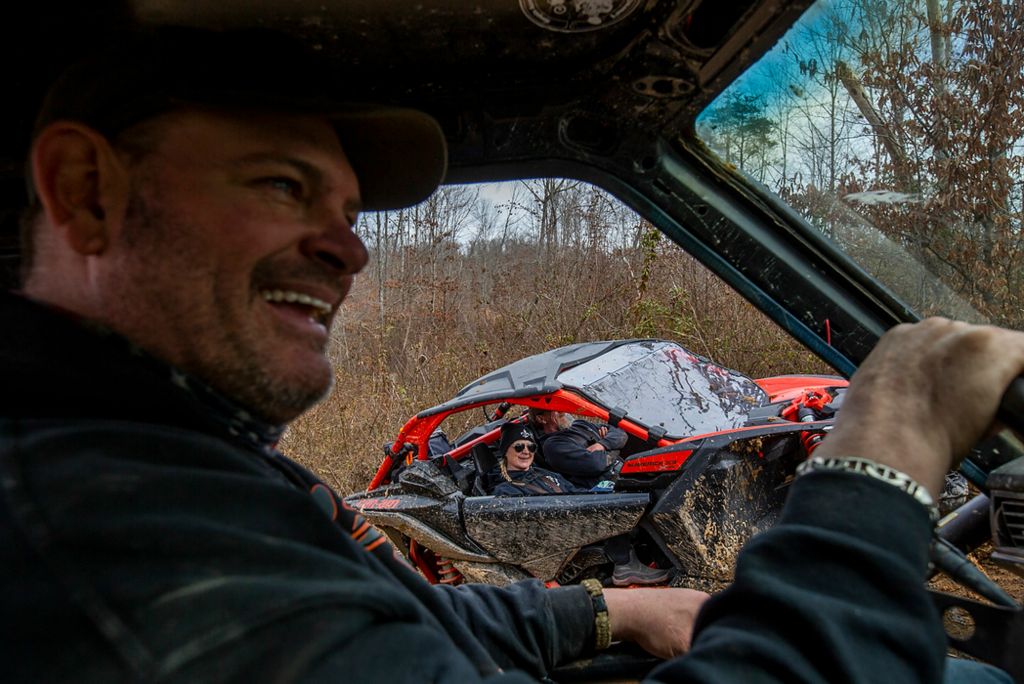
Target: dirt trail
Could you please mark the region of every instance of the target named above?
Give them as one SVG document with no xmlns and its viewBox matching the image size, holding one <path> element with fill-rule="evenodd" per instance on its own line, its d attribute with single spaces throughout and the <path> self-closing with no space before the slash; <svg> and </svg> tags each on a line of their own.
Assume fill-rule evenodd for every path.
<svg viewBox="0 0 1024 684">
<path fill-rule="evenodd" d="M 997 583 L 1008 593 L 1020 602 L 1024 602 L 1024 577 L 1013 572 L 990 560 L 990 555 L 992 548 L 991 543 L 987 543 L 970 554 L 969 558 L 986 573 L 986 575 Z M 929 587 L 936 590 L 984 601 L 984 599 L 961 587 L 944 575 L 939 575 L 929 583 Z"/>
</svg>

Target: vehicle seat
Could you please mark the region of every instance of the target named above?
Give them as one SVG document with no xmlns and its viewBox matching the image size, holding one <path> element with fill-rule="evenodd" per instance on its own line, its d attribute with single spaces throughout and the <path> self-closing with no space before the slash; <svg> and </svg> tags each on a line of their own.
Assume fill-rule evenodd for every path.
<svg viewBox="0 0 1024 684">
<path fill-rule="evenodd" d="M 498 465 L 498 461 L 491 447 L 483 443 L 479 443 L 471 449 L 470 454 L 476 468 L 476 472 L 473 489 L 473 494 L 477 496 L 485 496 L 491 494 L 487 485 L 487 474 Z"/>
</svg>

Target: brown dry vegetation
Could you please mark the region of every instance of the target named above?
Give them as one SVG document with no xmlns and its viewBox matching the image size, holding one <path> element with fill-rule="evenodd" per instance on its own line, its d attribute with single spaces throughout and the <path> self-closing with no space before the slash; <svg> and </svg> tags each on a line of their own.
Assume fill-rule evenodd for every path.
<svg viewBox="0 0 1024 684">
<path fill-rule="evenodd" d="M 360 275 L 336 322 L 330 352 L 335 365 L 336 382 L 333 394 L 289 430 L 282 448 L 317 472 L 343 494 L 364 489 L 382 458 L 382 444 L 393 439 L 401 425 L 416 412 L 446 400 L 467 383 L 518 358 L 575 342 L 632 337 L 669 338 L 719 363 L 755 376 L 795 372 L 826 372 L 830 370 L 703 267 L 629 212 L 631 237 L 615 246 L 596 239 L 561 239 L 556 246 L 525 238 L 481 240 L 461 245 L 447 237 L 386 251 L 375 249 L 372 216 L 363 235 L 375 257 L 367 272 Z M 609 199 L 586 186 L 580 190 L 581 201 Z M 441 192 L 465 192 L 458 187 Z"/>
</svg>

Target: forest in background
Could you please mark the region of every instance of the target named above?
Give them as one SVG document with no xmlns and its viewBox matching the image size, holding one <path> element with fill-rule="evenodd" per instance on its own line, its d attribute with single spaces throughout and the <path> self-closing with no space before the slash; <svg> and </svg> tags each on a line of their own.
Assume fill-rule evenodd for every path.
<svg viewBox="0 0 1024 684">
<path fill-rule="evenodd" d="M 383 456 L 382 447 L 413 414 L 446 400 L 475 378 L 525 356 L 576 342 L 648 336 L 672 340 L 719 363 L 754 376 L 799 372 L 829 372 L 828 367 L 804 349 L 704 267 L 610 195 L 586 183 L 562 179 L 545 179 L 501 185 L 499 202 L 487 198 L 479 186 L 444 186 L 423 204 L 404 211 L 375 214 L 362 218 L 358 229 L 371 254 L 370 265 L 358 277 L 335 321 L 329 353 L 335 367 L 335 388 L 331 396 L 289 429 L 281 448 L 316 471 L 342 493 L 364 489 Z"/>
<path fill-rule="evenodd" d="M 1017 0 L 823 0 L 817 3 L 771 52 L 714 101 L 697 120 L 697 134 L 717 154 L 775 192 L 923 315 L 936 313 L 1019 328 L 1024 326 L 1024 69 L 1024 3 Z"/>
</svg>

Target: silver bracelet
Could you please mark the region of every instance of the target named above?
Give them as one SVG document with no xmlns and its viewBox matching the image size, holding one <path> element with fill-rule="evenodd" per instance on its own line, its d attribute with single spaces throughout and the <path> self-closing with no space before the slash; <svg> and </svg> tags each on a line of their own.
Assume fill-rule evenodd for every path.
<svg viewBox="0 0 1024 684">
<path fill-rule="evenodd" d="M 908 494 L 925 507 L 932 521 L 938 521 L 939 511 L 932 497 L 926 489 L 906 474 L 898 470 L 865 458 L 853 457 L 828 458 L 817 456 L 813 456 L 796 467 L 796 475 L 800 476 L 810 472 L 824 470 L 840 471 L 864 475 L 889 484 Z"/>
</svg>

